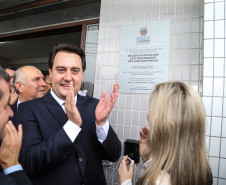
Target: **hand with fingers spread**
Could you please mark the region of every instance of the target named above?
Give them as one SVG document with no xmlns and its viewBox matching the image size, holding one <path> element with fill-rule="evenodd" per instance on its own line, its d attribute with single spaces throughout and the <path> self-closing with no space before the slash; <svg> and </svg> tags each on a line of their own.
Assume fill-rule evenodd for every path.
<svg viewBox="0 0 226 185">
<path fill-rule="evenodd" d="M 76 106 L 74 95 L 73 84 L 72 80 L 70 83 L 70 87 L 67 93 L 65 105 L 65 108 L 68 119 L 74 123 L 78 126 L 80 127 L 82 123 L 82 120 L 79 112 Z"/>
<path fill-rule="evenodd" d="M 106 94 L 106 92 L 102 92 L 100 100 L 97 106 L 95 111 L 96 121 L 98 126 L 103 126 L 105 124 L 106 120 L 112 109 L 117 99 L 119 91 L 119 84 L 115 84 L 112 92 L 109 96 L 105 102 Z"/>
<path fill-rule="evenodd" d="M 18 132 L 12 123 L 11 121 L 7 121 L 9 122 L 6 124 L 4 129 L 5 135 L 2 141 L 2 143 L 0 149 L 0 164 L 3 169 L 19 164 L 18 159 L 20 151 L 22 144 L 22 134 L 23 136 L 22 129 L 22 125 L 19 125 L 18 128 Z"/>
<path fill-rule="evenodd" d="M 131 162 L 129 168 L 129 169 L 128 171 L 127 164 L 129 163 L 128 158 L 128 156 L 125 156 L 121 162 L 120 165 L 119 170 L 118 168 L 119 178 L 120 184 L 121 184 L 125 181 L 129 179 L 131 179 L 132 181 L 133 177 L 134 163 L 134 161 Z"/>
<path fill-rule="evenodd" d="M 145 162 L 150 159 L 150 153 L 149 140 L 148 135 L 149 137 L 149 129 L 146 125 L 145 128 L 144 126 L 140 132 L 140 139 L 139 152 L 141 157 L 143 161 L 144 162 Z"/>
</svg>

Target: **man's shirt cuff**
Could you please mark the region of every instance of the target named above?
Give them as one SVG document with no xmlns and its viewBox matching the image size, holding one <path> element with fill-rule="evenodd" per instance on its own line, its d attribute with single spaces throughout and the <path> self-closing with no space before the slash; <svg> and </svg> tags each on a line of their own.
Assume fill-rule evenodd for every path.
<svg viewBox="0 0 226 185">
<path fill-rule="evenodd" d="M 132 183 L 131 179 L 128 179 L 124 181 L 121 185 L 132 185 Z"/>
<path fill-rule="evenodd" d="M 16 165 L 9 167 L 5 169 L 3 170 L 5 171 L 3 171 L 5 175 L 7 175 L 14 172 L 18 171 L 23 170 L 22 166 L 19 164 L 17 165 Z"/>
<path fill-rule="evenodd" d="M 63 128 L 68 136 L 73 143 L 81 130 L 81 128 L 69 120 L 68 120 L 63 127 Z"/>
<path fill-rule="evenodd" d="M 103 126 L 98 126 L 96 123 L 96 132 L 98 139 L 102 144 L 106 138 L 108 134 L 109 128 L 109 123 L 107 119 L 106 122 Z"/>
</svg>

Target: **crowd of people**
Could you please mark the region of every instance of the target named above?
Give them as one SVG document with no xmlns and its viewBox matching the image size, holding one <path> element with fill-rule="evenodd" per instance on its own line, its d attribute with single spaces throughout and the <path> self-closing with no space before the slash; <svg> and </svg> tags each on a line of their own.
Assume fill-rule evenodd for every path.
<svg viewBox="0 0 226 185">
<path fill-rule="evenodd" d="M 119 92 L 119 84 L 115 84 L 109 98 L 104 91 L 99 99 L 87 96 L 82 96 L 78 93 L 81 87 L 84 72 L 86 68 L 85 54 L 83 50 L 71 44 L 62 43 L 53 47 L 50 53 L 48 62 L 49 72 L 43 72 L 33 66 L 24 66 L 17 69 L 8 66 L 4 69 L 0 66 L 0 138 L 1 142 L 0 153 L 0 185 L 63 185 L 106 185 L 106 180 L 102 164 L 103 160 L 115 162 L 120 158 L 122 148 L 121 143 L 111 126 L 108 117 L 117 99 Z M 158 84 L 150 95 L 147 117 L 150 127 L 143 127 L 140 133 L 140 155 L 144 164 L 141 170 L 141 177 L 136 184 L 141 185 L 212 185 L 212 176 L 206 154 L 205 139 L 205 111 L 199 94 L 190 86 L 182 82 L 175 81 Z M 120 185 L 132 185 L 134 162 L 129 163 L 128 156 L 125 156 L 118 169 Z"/>
</svg>

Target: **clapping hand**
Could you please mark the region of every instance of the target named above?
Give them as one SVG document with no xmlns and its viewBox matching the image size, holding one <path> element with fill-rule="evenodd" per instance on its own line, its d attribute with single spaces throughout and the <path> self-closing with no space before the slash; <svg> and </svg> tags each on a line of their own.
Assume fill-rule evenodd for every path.
<svg viewBox="0 0 226 185">
<path fill-rule="evenodd" d="M 113 88 L 113 90 L 109 97 L 108 97 L 106 101 L 105 100 L 106 96 L 106 92 L 102 92 L 100 100 L 97 106 L 95 111 L 96 121 L 98 126 L 103 126 L 105 124 L 106 120 L 112 109 L 117 99 L 119 91 L 119 84 L 115 84 Z"/>
<path fill-rule="evenodd" d="M 149 129 L 146 125 L 145 128 L 144 126 L 140 132 L 140 141 L 139 152 L 141 157 L 143 161 L 144 162 L 145 162 L 150 159 L 150 153 L 149 138 L 148 139 L 149 133 Z"/>
<path fill-rule="evenodd" d="M 74 95 L 73 83 L 71 80 L 69 87 L 69 89 L 67 93 L 65 105 L 65 108 L 68 119 L 69 120 L 76 124 L 76 125 L 80 127 L 82 124 L 82 120 L 79 112 L 76 106 Z"/>
<path fill-rule="evenodd" d="M 18 132 L 11 121 L 9 121 L 6 124 L 4 129 L 5 135 L 2 141 L 2 143 L 0 149 L 0 164 L 3 169 L 19 164 L 18 158 L 22 144 L 22 134 L 23 136 L 22 129 L 22 125 L 19 125 L 18 128 Z"/>
</svg>

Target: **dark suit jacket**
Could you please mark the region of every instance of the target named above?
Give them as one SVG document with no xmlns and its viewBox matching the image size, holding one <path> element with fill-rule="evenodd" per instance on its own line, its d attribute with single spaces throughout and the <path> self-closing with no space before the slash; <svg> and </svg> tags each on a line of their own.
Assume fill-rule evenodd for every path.
<svg viewBox="0 0 226 185">
<path fill-rule="evenodd" d="M 0 185 L 32 185 L 31 181 L 29 179 L 26 174 L 23 170 L 19 170 L 21 171 L 17 171 L 12 173 L 8 175 L 4 175 L 4 174 L 0 172 Z"/>
<path fill-rule="evenodd" d="M 16 102 L 16 103 L 10 106 L 14 114 L 15 115 L 11 118 L 9 119 L 12 120 L 13 123 L 16 128 L 18 127 L 16 126 L 18 126 L 16 121 L 17 117 L 17 110 L 18 112 L 17 107 L 17 103 L 18 99 Z"/>
<path fill-rule="evenodd" d="M 20 104 L 17 117 L 19 123 L 22 123 L 23 129 L 23 143 L 20 158 L 21 164 L 25 170 L 32 179 L 34 185 L 78 185 L 82 184 L 89 185 L 105 185 L 106 183 L 102 165 L 102 160 L 116 161 L 119 157 L 121 152 L 121 144 L 116 134 L 110 126 L 106 140 L 101 144 L 98 140 L 96 133 L 95 116 L 95 110 L 98 100 L 93 98 L 78 95 L 77 102 L 77 107 L 81 115 L 82 121 L 81 131 L 73 144 L 63 129 L 63 125 L 67 122 L 67 118 L 62 108 L 55 100 L 49 91 L 44 97 L 26 102 Z"/>
</svg>

